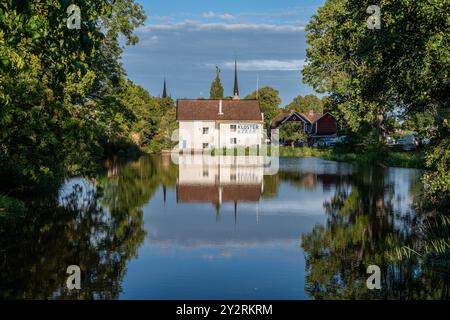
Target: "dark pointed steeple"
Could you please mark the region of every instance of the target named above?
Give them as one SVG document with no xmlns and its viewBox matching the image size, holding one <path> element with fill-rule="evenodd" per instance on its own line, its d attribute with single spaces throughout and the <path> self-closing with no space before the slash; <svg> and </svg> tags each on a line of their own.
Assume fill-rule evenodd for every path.
<svg viewBox="0 0 450 320">
<path fill-rule="evenodd" d="M 165 77 L 164 79 L 164 83 L 163 88 L 162 98 L 166 98 L 167 96 L 166 81 Z"/>
<path fill-rule="evenodd" d="M 234 93 L 233 100 L 238 100 L 240 99 L 239 94 L 238 82 L 237 69 L 237 62 L 235 59 L 235 70 L 234 87 Z"/>
</svg>

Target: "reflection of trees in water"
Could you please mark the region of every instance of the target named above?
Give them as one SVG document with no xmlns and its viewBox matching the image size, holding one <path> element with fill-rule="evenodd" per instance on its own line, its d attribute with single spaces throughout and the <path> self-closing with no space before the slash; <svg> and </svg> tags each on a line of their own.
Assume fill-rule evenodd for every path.
<svg viewBox="0 0 450 320">
<path fill-rule="evenodd" d="M 124 275 L 127 261 L 136 255 L 137 249 L 144 239 L 146 233 L 143 229 L 142 211 L 108 210 L 99 206 L 99 194 L 92 188 L 88 191 L 77 184 L 70 193 L 62 199 L 62 204 L 58 203 L 56 195 L 52 200 L 37 200 L 28 202 L 28 213 L 23 219 L 19 219 L 2 226 L 0 239 L 2 250 L 0 254 L 1 267 L 0 280 L 0 297 L 5 299 L 20 298 L 75 298 L 89 299 L 94 298 L 107 299 L 116 298 L 121 290 L 121 282 Z M 71 264 L 80 265 L 82 273 L 82 290 L 69 292 L 65 286 L 67 277 L 66 268 Z"/>
<path fill-rule="evenodd" d="M 336 186 L 337 184 L 348 183 L 349 175 L 338 174 L 334 173 L 316 173 L 312 171 L 290 171 L 280 170 L 277 175 L 264 176 L 264 187 L 263 198 L 267 199 L 274 198 L 278 195 L 280 182 L 285 182 L 295 187 L 311 191 L 315 190 L 318 186 L 322 186 L 324 190 L 330 190 L 331 186 Z"/>
<path fill-rule="evenodd" d="M 418 224 L 422 223 L 420 216 L 410 212 L 401 216 L 396 214 L 393 206 L 394 198 L 393 187 L 386 177 L 386 173 L 382 168 L 360 170 L 353 175 L 349 186 L 337 184 L 335 194 L 331 200 L 323 203 L 328 219 L 326 226 L 317 226 L 309 233 L 302 236 L 302 245 L 306 255 L 306 291 L 312 297 L 318 299 L 365 299 L 376 298 L 399 299 L 441 299 L 449 297 L 448 268 L 448 251 L 443 255 L 430 251 L 419 255 L 415 254 L 396 260 L 392 254 L 396 249 L 408 246 L 416 247 L 423 240 L 423 236 L 415 232 Z M 379 265 L 382 271 L 382 290 L 369 290 L 366 286 L 366 267 L 373 264 Z"/>
<path fill-rule="evenodd" d="M 121 283 L 129 260 L 136 256 L 139 247 L 145 239 L 142 206 L 150 200 L 161 183 L 173 188 L 176 183 L 177 171 L 168 163 L 154 158 L 146 157 L 134 162 L 119 166 L 109 171 L 109 177 L 105 176 L 95 179 L 95 187 L 77 185 L 60 199 L 55 195 L 38 200 L 27 201 L 28 212 L 24 217 L 2 222 L 0 226 L 0 298 L 6 299 L 21 298 L 50 298 L 113 299 L 118 297 L 121 291 Z M 66 268 L 72 264 L 81 266 L 82 278 L 81 290 L 69 292 L 66 288 Z"/>
<path fill-rule="evenodd" d="M 116 163 L 112 164 L 109 171 L 115 173 L 104 176 L 97 181 L 97 186 L 101 187 L 103 193 L 102 202 L 110 208 L 142 208 L 154 195 L 158 188 L 162 185 L 165 191 L 165 187 L 175 188 L 178 173 L 178 169 L 170 160 L 170 156 L 162 157 L 142 157 L 137 161 L 121 165 Z"/>
</svg>

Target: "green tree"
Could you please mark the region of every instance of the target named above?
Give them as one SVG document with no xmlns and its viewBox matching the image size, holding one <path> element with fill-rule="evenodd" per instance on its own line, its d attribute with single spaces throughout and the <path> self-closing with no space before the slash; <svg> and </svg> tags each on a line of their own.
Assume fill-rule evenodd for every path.
<svg viewBox="0 0 450 320">
<path fill-rule="evenodd" d="M 2 187 L 30 186 L 86 171 L 102 153 L 102 142 L 127 134 L 132 115 L 119 101 L 125 75 L 119 60 L 122 50 L 119 44 L 119 34 L 123 35 L 128 45 L 138 42 L 132 31 L 144 22 L 145 16 L 141 7 L 133 0 L 113 0 L 77 1 L 82 13 L 82 25 L 80 30 L 69 30 L 66 26 L 68 1 L 19 1 L 7 0 L 0 3 L 0 124 L 0 178 Z"/>
<path fill-rule="evenodd" d="M 311 110 L 312 110 L 316 113 L 320 114 L 323 113 L 323 104 L 322 100 L 317 97 L 316 95 L 311 94 L 304 96 L 298 96 L 294 98 L 292 102 L 285 107 L 286 110 L 291 111 L 295 110 L 296 111 L 302 113 L 307 113 Z"/>
<path fill-rule="evenodd" d="M 176 141 L 172 141 L 172 136 L 175 131 L 178 127 L 176 119 L 176 109 L 177 108 L 173 107 L 165 113 L 160 122 L 158 130 L 152 142 L 151 149 L 154 152 L 158 152 L 164 149 L 171 149 L 176 143 Z"/>
<path fill-rule="evenodd" d="M 248 95 L 245 99 L 258 99 L 260 103 L 261 110 L 264 114 L 264 124 L 266 129 L 270 127 L 270 123 L 275 116 L 281 112 L 279 108 L 281 101 L 279 95 L 279 91 L 273 88 L 269 87 L 265 87 L 258 90 L 258 93 L 255 91 Z"/>
<path fill-rule="evenodd" d="M 287 142 L 291 142 L 291 147 L 293 148 L 295 144 L 299 142 L 303 142 L 307 140 L 307 135 L 304 131 L 302 126 L 299 124 L 290 122 L 285 124 L 280 127 L 280 138 Z"/>
<path fill-rule="evenodd" d="M 167 106 L 165 105 L 170 98 L 157 98 L 150 95 L 145 89 L 140 86 L 136 85 L 129 80 L 128 80 L 126 84 L 124 92 L 120 99 L 123 106 L 132 112 L 133 116 L 133 120 L 130 124 L 130 132 L 135 143 L 141 146 L 147 146 L 154 137 L 159 128 L 159 124 Z"/>
<path fill-rule="evenodd" d="M 450 1 L 404 0 L 386 0 L 379 4 L 382 14 L 382 25 L 380 30 L 368 30 L 366 23 L 368 16 L 366 10 L 371 2 L 364 0 L 328 0 L 312 18 L 307 27 L 307 41 L 309 45 L 307 49 L 307 58 L 308 62 L 303 71 L 303 80 L 321 93 L 328 93 L 336 112 L 348 125 L 353 132 L 367 133 L 371 143 L 378 144 L 373 150 L 381 150 L 383 135 L 387 128 L 385 123 L 393 114 L 400 113 L 409 116 L 417 112 L 426 112 L 432 114 L 438 131 L 445 131 L 444 120 L 449 119 L 450 91 L 450 83 L 448 79 L 450 72 L 450 52 L 448 14 L 450 7 Z M 431 156 L 430 167 L 446 161 Z M 444 156 L 442 152 L 429 151 L 433 153 Z M 446 192 L 445 196 L 450 197 Z"/>
<path fill-rule="evenodd" d="M 220 74 L 220 69 L 217 65 L 216 68 L 216 77 L 213 81 L 211 85 L 210 92 L 210 99 L 222 99 L 224 96 L 224 90 L 221 83 Z"/>
<path fill-rule="evenodd" d="M 424 137 L 430 138 L 434 136 L 436 132 L 435 131 L 435 117 L 430 113 L 421 112 L 417 112 L 407 116 L 402 126 L 404 129 L 416 132 L 420 138 L 426 138 Z"/>
</svg>

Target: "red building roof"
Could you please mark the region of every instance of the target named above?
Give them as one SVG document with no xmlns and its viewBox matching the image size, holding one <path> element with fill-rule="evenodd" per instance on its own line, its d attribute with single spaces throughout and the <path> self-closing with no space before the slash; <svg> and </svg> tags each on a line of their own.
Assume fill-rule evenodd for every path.
<svg viewBox="0 0 450 320">
<path fill-rule="evenodd" d="M 199 99 L 193 100 L 181 99 L 177 101 L 177 121 L 200 120 L 212 121 L 217 120 L 246 121 L 263 121 L 263 117 L 261 113 L 260 105 L 258 100 L 205 100 Z M 222 101 L 222 111 L 220 114 L 220 101 Z"/>
</svg>

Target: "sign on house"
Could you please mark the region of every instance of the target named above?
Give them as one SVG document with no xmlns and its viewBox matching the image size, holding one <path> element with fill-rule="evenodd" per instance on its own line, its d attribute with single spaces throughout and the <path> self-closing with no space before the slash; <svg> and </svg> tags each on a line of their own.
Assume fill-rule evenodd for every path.
<svg viewBox="0 0 450 320">
<path fill-rule="evenodd" d="M 259 124 L 238 124 L 237 128 L 238 134 L 255 134 L 258 132 L 259 128 Z"/>
</svg>

